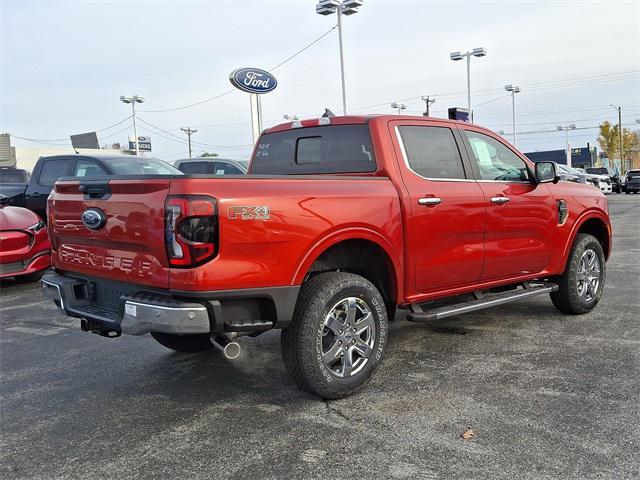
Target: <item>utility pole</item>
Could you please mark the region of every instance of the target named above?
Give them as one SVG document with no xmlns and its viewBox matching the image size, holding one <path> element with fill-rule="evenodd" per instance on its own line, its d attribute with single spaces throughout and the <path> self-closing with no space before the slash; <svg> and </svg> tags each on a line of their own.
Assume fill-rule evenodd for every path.
<svg viewBox="0 0 640 480">
<path fill-rule="evenodd" d="M 427 117 L 431 116 L 429 114 L 429 109 L 431 104 L 435 103 L 436 100 L 434 99 L 430 99 L 430 96 L 422 96 L 421 99 L 425 102 L 426 106 L 426 110 L 423 115 L 423 116 Z"/>
<path fill-rule="evenodd" d="M 623 173 L 625 168 L 624 164 L 623 151 L 623 136 L 622 123 L 621 106 L 617 106 L 618 114 L 619 135 L 620 149 L 620 173 Z"/>
<path fill-rule="evenodd" d="M 189 158 L 193 157 L 192 156 L 191 140 L 191 136 L 192 134 L 197 132 L 199 130 L 195 129 L 191 129 L 190 127 L 181 127 L 181 130 L 187 134 L 188 136 L 188 140 Z"/>
</svg>

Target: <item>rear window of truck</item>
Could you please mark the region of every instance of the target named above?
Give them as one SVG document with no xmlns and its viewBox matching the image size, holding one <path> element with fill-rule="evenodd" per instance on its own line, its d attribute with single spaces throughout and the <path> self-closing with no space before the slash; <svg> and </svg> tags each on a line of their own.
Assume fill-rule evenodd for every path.
<svg viewBox="0 0 640 480">
<path fill-rule="evenodd" d="M 263 134 L 256 149 L 249 173 L 281 175 L 351 173 L 372 172 L 377 170 L 368 125 L 329 125 L 331 126 L 310 127 Z"/>
</svg>

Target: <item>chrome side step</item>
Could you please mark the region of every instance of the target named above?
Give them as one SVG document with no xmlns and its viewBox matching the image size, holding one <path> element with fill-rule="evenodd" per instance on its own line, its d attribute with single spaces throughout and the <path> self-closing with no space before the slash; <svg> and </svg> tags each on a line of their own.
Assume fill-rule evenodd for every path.
<svg viewBox="0 0 640 480">
<path fill-rule="evenodd" d="M 413 322 L 425 322 L 437 320 L 508 303 L 514 301 L 556 291 L 559 289 L 558 285 L 549 283 L 542 284 L 525 284 L 524 288 L 517 289 L 512 291 L 484 296 L 476 293 L 476 300 L 443 307 L 436 308 L 427 312 L 423 311 L 419 304 L 411 305 L 411 312 L 407 314 L 406 320 Z"/>
</svg>

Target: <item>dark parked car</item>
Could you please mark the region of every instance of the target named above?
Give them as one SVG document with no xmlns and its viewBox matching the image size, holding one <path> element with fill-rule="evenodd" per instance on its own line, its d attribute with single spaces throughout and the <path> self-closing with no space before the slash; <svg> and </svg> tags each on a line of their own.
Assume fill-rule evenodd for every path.
<svg viewBox="0 0 640 480">
<path fill-rule="evenodd" d="M 5 196 L 4 203 L 6 205 L 19 206 L 24 204 L 24 193 L 30 178 L 29 173 L 25 170 L 12 167 L 0 167 L 0 192 Z"/>
<path fill-rule="evenodd" d="M 185 174 L 199 174 L 222 175 L 243 175 L 247 173 L 247 167 L 242 162 L 230 159 L 214 157 L 209 157 L 205 158 L 201 157 L 199 158 L 180 159 L 174 162 L 174 166 Z"/>
<path fill-rule="evenodd" d="M 640 169 L 630 170 L 626 173 L 624 185 L 624 190 L 626 194 L 635 193 L 640 192 Z"/>
<path fill-rule="evenodd" d="M 613 169 L 609 167 L 590 167 L 586 168 L 586 172 L 592 174 L 602 175 L 606 175 L 610 178 L 613 191 L 617 193 L 621 193 L 622 191 L 621 179 L 619 174 Z"/>
<path fill-rule="evenodd" d="M 64 176 L 93 177 L 101 178 L 114 175 L 181 174 L 181 172 L 162 160 L 128 155 L 61 155 L 42 157 L 37 161 L 31 177 L 27 183 L 0 184 L 0 193 L 8 197 L 7 205 L 24 207 L 38 214 L 41 218 L 46 219 L 46 204 L 48 195 L 57 179 Z"/>
</svg>

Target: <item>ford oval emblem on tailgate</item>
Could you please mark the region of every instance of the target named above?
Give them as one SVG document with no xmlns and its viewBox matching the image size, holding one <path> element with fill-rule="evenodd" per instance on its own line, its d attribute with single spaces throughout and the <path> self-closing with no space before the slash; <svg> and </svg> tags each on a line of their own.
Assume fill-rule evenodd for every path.
<svg viewBox="0 0 640 480">
<path fill-rule="evenodd" d="M 81 218 L 83 224 L 88 228 L 92 230 L 97 230 L 101 228 L 105 225 L 107 219 L 105 213 L 101 210 L 97 208 L 91 208 L 83 212 Z"/>
</svg>

